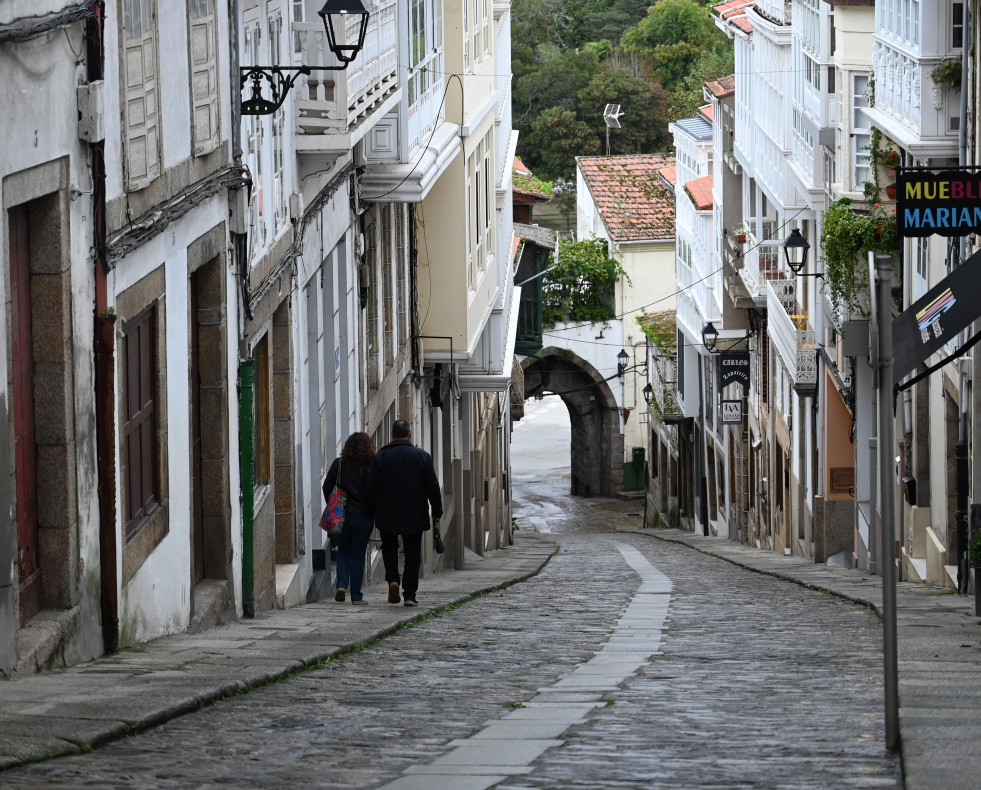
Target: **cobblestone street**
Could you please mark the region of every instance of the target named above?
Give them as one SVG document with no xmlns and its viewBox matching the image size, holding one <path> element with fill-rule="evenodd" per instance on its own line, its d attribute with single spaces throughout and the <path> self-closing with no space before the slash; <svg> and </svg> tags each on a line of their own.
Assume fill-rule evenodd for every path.
<svg viewBox="0 0 981 790">
<path fill-rule="evenodd" d="M 537 576 L 420 622 L 316 670 L 221 703 L 90 753 L 21 767 L 0 775 L 4 787 L 110 787 L 183 788 L 221 785 L 260 788 L 509 788 L 847 788 L 900 787 L 899 759 L 883 748 L 880 625 L 869 610 L 645 535 L 611 532 L 611 526 L 637 527 L 636 502 L 570 500 L 556 484 L 522 507 L 521 521 L 540 524 L 549 511 L 561 510 L 563 528 L 553 531 L 561 549 Z M 372 605 L 386 606 L 374 590 Z"/>
</svg>

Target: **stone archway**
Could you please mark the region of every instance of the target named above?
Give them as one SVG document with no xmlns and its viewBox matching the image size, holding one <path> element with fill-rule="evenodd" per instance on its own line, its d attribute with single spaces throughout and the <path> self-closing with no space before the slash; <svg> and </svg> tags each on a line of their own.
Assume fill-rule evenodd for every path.
<svg viewBox="0 0 981 790">
<path fill-rule="evenodd" d="M 581 496 L 613 496 L 623 485 L 623 436 L 620 429 L 620 411 L 609 385 L 590 363 L 566 348 L 547 347 L 523 360 L 525 398 L 550 393 L 559 395 L 567 407 L 570 417 L 572 438 L 571 455 L 571 494 Z"/>
</svg>

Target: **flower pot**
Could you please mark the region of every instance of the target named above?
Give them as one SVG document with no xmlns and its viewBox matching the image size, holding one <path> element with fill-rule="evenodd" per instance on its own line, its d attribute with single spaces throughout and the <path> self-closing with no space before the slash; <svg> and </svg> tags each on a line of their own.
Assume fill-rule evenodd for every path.
<svg viewBox="0 0 981 790">
<path fill-rule="evenodd" d="M 741 244 L 746 242 L 746 234 L 744 233 L 737 233 L 736 236 L 737 243 Z"/>
<path fill-rule="evenodd" d="M 887 195 L 890 200 L 895 200 L 897 195 L 897 186 L 895 182 L 886 186 L 885 189 Z"/>
</svg>

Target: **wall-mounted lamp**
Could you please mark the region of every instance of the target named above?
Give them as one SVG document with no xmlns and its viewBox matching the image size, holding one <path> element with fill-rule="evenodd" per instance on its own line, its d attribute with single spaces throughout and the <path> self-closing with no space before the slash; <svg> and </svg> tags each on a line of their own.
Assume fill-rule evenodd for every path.
<svg viewBox="0 0 981 790">
<path fill-rule="evenodd" d="M 629 359 L 628 354 L 622 349 L 617 355 L 617 372 L 618 378 L 623 379 L 627 367 L 627 363 Z"/>
<path fill-rule="evenodd" d="M 703 329 L 701 334 L 702 334 L 703 345 L 709 353 L 716 353 L 717 349 L 716 347 L 719 334 L 718 330 L 714 326 L 712 322 L 708 322 Z"/>
<path fill-rule="evenodd" d="M 652 402 L 653 392 L 653 388 L 651 384 L 647 383 L 642 391 L 644 399 L 649 407 Z"/>
<path fill-rule="evenodd" d="M 795 275 L 803 277 L 824 277 L 821 273 L 806 274 L 802 273 L 806 266 L 810 246 L 806 238 L 802 236 L 799 228 L 793 228 L 790 235 L 786 240 L 783 245 L 788 266 Z"/>
<path fill-rule="evenodd" d="M 357 57 L 364 45 L 370 9 L 365 0 L 328 0 L 317 14 L 323 19 L 329 49 L 341 64 L 337 66 L 245 66 L 240 69 L 240 84 L 243 94 L 240 111 L 243 116 L 268 115 L 280 108 L 300 74 L 309 75 L 313 71 L 343 71 Z M 355 44 L 344 44 L 347 16 L 361 16 Z M 263 98 L 262 91 L 264 83 L 269 85 L 270 99 Z M 252 94 L 248 97 L 244 97 L 247 91 Z M 251 81 L 251 88 L 246 87 Z"/>
</svg>

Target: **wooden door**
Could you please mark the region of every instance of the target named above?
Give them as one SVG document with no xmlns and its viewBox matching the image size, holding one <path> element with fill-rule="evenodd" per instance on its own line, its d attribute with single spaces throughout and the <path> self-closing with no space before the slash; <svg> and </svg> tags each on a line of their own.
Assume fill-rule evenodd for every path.
<svg viewBox="0 0 981 790">
<path fill-rule="evenodd" d="M 190 365 L 189 380 L 191 413 L 192 515 L 192 583 L 196 584 L 205 577 L 203 496 L 201 409 L 201 385 L 199 367 L 200 361 L 199 344 L 200 340 L 199 321 L 199 306 L 198 289 L 200 285 L 199 278 L 196 273 L 191 279 L 190 296 Z"/>
<path fill-rule="evenodd" d="M 30 278 L 29 223 L 28 209 L 24 207 L 10 211 L 11 311 L 15 457 L 16 515 L 18 527 L 18 554 L 20 622 L 24 624 L 41 609 L 41 576 L 38 548 L 36 482 L 36 455 L 34 407 L 33 356 Z"/>
</svg>

